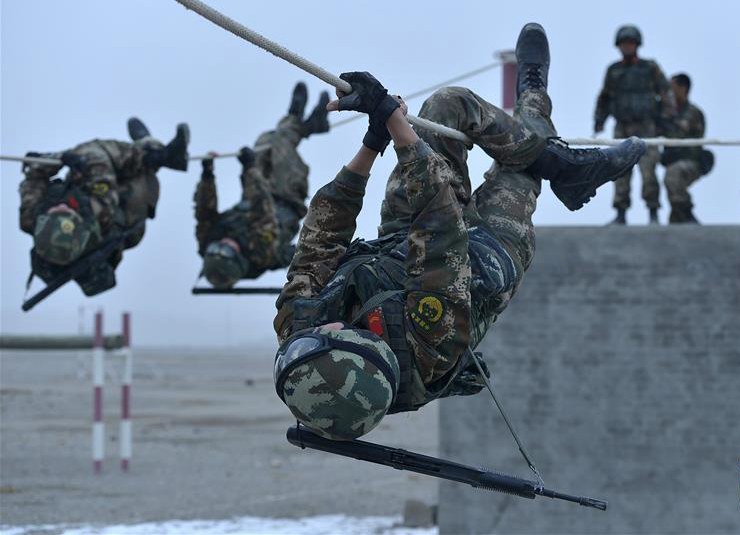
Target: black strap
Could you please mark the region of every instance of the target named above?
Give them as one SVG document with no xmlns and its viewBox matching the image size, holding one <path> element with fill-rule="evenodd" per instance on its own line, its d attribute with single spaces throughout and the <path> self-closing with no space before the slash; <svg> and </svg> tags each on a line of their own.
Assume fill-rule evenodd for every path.
<svg viewBox="0 0 740 535">
<path fill-rule="evenodd" d="M 354 325 L 367 313 L 381 305 L 389 299 L 397 295 L 403 294 L 405 290 L 388 290 L 379 293 L 370 298 L 354 316 L 351 322 Z"/>
</svg>

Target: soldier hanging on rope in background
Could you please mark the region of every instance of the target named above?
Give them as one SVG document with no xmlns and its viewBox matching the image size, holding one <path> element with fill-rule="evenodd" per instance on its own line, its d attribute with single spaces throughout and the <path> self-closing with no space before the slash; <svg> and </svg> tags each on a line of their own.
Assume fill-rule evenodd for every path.
<svg viewBox="0 0 740 535">
<path fill-rule="evenodd" d="M 31 251 L 31 280 L 34 274 L 51 286 L 60 281 L 67 282 L 64 275 L 70 272 L 86 296 L 92 296 L 116 286 L 115 270 L 122 258 L 122 251 L 136 246 L 144 236 L 146 218 L 154 218 L 159 195 L 159 184 L 156 174 L 161 167 L 182 171 L 187 171 L 189 132 L 187 124 L 179 124 L 174 138 L 166 146 L 152 137 L 146 126 L 137 117 L 128 120 L 128 131 L 134 143 L 114 140 L 91 140 L 61 153 L 46 153 L 28 152 L 27 157 L 41 157 L 61 160 L 59 164 L 26 163 L 23 167 L 25 178 L 20 185 L 20 229 L 33 236 L 34 245 Z M 113 242 L 117 242 L 108 256 L 79 270 L 77 264 L 99 249 L 106 248 Z M 65 165 L 70 169 L 65 178 L 53 178 Z"/>
<path fill-rule="evenodd" d="M 638 58 L 637 49 L 642 43 L 642 37 L 638 27 L 627 25 L 619 28 L 614 42 L 624 57 L 608 67 L 602 89 L 598 97 L 594 114 L 594 134 L 603 132 L 605 120 L 611 115 L 616 119 L 614 138 L 625 138 L 630 136 L 651 137 L 664 134 L 659 127 L 673 116 L 675 107 L 669 84 L 657 63 L 652 60 Z M 638 164 L 642 178 L 642 196 L 649 210 L 649 222 L 658 225 L 659 187 L 655 169 L 660 157 L 658 147 L 649 147 Z M 631 203 L 630 195 L 631 169 L 625 175 L 616 180 L 613 205 L 618 212 L 612 224 L 626 225 L 626 212 Z"/>
<path fill-rule="evenodd" d="M 295 249 L 291 242 L 298 232 L 300 220 L 305 216 L 309 169 L 296 150 L 301 140 L 313 134 L 329 132 L 326 105 L 329 101 L 328 93 L 323 92 L 317 105 L 307 119 L 303 119 L 307 98 L 306 84 L 298 83 L 294 89 L 288 114 L 280 120 L 276 129 L 264 133 L 257 139 L 256 147 L 270 147 L 256 152 L 246 146 L 241 149 L 238 158 L 242 165 L 241 181 L 243 193 L 241 201 L 227 211 L 219 213 L 218 208 L 213 159 L 203 159 L 203 171 L 194 195 L 198 252 L 204 258 L 202 273 L 216 289 L 229 289 L 240 279 L 255 279 L 267 270 L 278 269 L 289 265 Z"/>
<path fill-rule="evenodd" d="M 369 128 L 357 156 L 313 197 L 277 308 L 274 324 L 281 346 L 275 357 L 275 391 L 302 424 L 323 437 L 335 440 L 352 440 L 372 430 L 387 413 L 412 411 L 439 397 L 477 393 L 484 386 L 472 351 L 517 290 L 534 252 L 534 231 L 531 219 L 544 177 L 557 197 L 572 211 L 589 201 L 598 187 L 628 171 L 645 152 L 645 143 L 633 137 L 610 149 L 571 149 L 558 138 L 550 119 L 551 103 L 546 91 L 550 51 L 543 27 L 530 23 L 523 28 L 515 49 L 518 62 L 517 106 L 513 118 L 465 88 L 453 87 L 439 90 L 425 102 L 419 116 L 462 131 L 497 162 L 472 195 L 466 160 L 469 145 L 419 128 L 412 130 L 404 117 L 405 105 L 387 94 L 382 85 L 368 73 L 345 73 L 341 77 L 352 85 L 353 92 L 329 104 L 329 110 L 356 110 L 369 115 Z M 372 164 L 393 139 L 399 162 L 387 184 L 379 239 L 352 241 Z"/>
<path fill-rule="evenodd" d="M 700 146 L 692 147 L 665 147 L 660 162 L 666 167 L 664 181 L 671 207 L 669 223 L 698 223 L 692 211 L 693 205 L 688 187 L 701 177 L 709 173 L 714 165 L 714 155 Z M 687 99 L 691 86 L 691 81 L 688 75 L 682 73 L 674 75 L 671 79 L 672 90 L 676 100 L 677 114 L 666 128 L 666 136 L 674 138 L 703 138 L 705 133 L 705 121 L 703 112 Z"/>
</svg>

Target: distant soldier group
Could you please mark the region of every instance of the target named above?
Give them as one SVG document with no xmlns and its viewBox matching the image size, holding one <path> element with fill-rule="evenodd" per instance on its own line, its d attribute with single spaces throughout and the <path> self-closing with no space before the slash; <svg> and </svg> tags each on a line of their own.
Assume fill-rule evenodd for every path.
<svg viewBox="0 0 740 535">
<path fill-rule="evenodd" d="M 615 42 L 622 55 L 622 60 L 608 66 L 602 90 L 598 96 L 594 116 L 594 133 L 602 132 L 607 118 L 612 115 L 616 121 L 613 137 L 622 138 L 631 136 L 648 137 L 664 136 L 675 138 L 703 138 L 705 129 L 704 116 L 700 109 L 687 100 L 691 82 L 687 74 L 675 74 L 669 83 L 656 62 L 638 57 L 637 50 L 642 44 L 642 36 L 637 26 L 627 25 L 618 29 Z M 713 155 L 699 146 L 682 148 L 666 147 L 661 155 L 657 147 L 650 147 L 638 164 L 642 177 L 642 196 L 649 210 L 649 222 L 658 225 L 659 194 L 660 190 L 655 166 L 660 162 L 666 167 L 665 184 L 671 206 L 670 223 L 698 223 L 692 211 L 693 205 L 687 187 L 712 169 Z M 613 206 L 617 211 L 613 224 L 626 225 L 626 212 L 631 203 L 630 194 L 631 170 L 616 181 Z"/>
</svg>

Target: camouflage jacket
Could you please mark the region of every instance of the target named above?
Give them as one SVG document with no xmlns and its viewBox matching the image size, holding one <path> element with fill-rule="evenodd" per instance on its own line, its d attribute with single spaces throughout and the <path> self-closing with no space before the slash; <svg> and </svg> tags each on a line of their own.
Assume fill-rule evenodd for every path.
<svg viewBox="0 0 740 535">
<path fill-rule="evenodd" d="M 234 239 L 239 245 L 242 253 L 249 263 L 249 270 L 245 278 L 256 278 L 268 269 L 273 269 L 287 265 L 292 255 L 291 241 L 297 229 L 302 213 L 297 213 L 290 207 L 275 199 L 259 166 L 253 166 L 240 174 L 243 189 L 242 200 L 227 211 L 219 213 L 215 176 L 204 171 L 194 193 L 196 225 L 196 236 L 199 254 L 203 256 L 209 243 L 226 238 Z"/>
<path fill-rule="evenodd" d="M 633 62 L 618 61 L 608 67 L 602 89 L 598 97 L 594 114 L 595 129 L 600 131 L 610 114 L 620 123 L 658 122 L 672 117 L 675 111 L 675 103 L 668 81 L 657 63 L 653 60 L 637 59 Z"/>
<path fill-rule="evenodd" d="M 415 145 L 397 149 L 400 172 L 404 175 L 413 216 L 411 224 L 404 236 L 406 243 L 404 259 L 405 276 L 402 282 L 405 337 L 414 357 L 419 378 L 426 385 L 432 384 L 454 368 L 470 343 L 470 286 L 471 270 L 468 253 L 468 234 L 461 209 L 450 184 L 454 180 L 453 173 L 442 157 L 432 151 L 424 141 L 419 140 Z M 313 198 L 301 232 L 295 255 L 287 276 L 288 280 L 276 304 L 278 311 L 274 324 L 279 340 L 285 340 L 293 330 L 294 300 L 315 297 L 331 282 L 356 230 L 356 219 L 361 209 L 368 177 L 357 175 L 344 167 L 333 181 L 321 188 Z M 350 321 L 352 316 L 372 294 L 388 289 L 374 287 L 356 291 L 345 321 Z M 375 262 L 369 259 L 368 267 Z"/>
<path fill-rule="evenodd" d="M 64 181 L 90 196 L 94 213 L 105 237 L 114 227 L 128 228 L 145 219 L 154 217 L 159 195 L 159 183 L 154 170 L 144 162 L 147 144 L 158 145 L 156 141 L 149 139 L 134 143 L 111 140 L 94 140 L 80 144 L 69 151 L 81 156 L 81 165 L 75 169 L 70 169 Z M 25 177 L 20 186 L 21 205 L 20 210 L 20 227 L 25 232 L 33 234 L 37 214 L 48 209 L 47 202 L 50 179 L 61 169 L 63 165 L 26 164 L 24 168 Z M 143 226 L 141 232 L 133 235 L 126 241 L 125 248 L 133 247 L 142 239 L 144 232 Z M 60 159 L 62 153 L 48 153 L 41 156 Z"/>
<path fill-rule="evenodd" d="M 667 126 L 666 131 L 666 136 L 673 138 L 702 138 L 705 134 L 705 121 L 703 112 L 694 104 L 687 102 L 685 106 L 678 108 L 675 116 Z M 671 163 L 682 159 L 701 160 L 702 146 L 695 146 L 693 147 L 666 147 L 663 152 L 662 162 L 667 165 Z"/>
</svg>

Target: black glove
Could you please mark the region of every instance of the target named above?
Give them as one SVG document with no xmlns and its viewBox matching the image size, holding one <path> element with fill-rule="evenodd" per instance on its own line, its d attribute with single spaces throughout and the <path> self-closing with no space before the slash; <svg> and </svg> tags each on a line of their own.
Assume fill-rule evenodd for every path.
<svg viewBox="0 0 740 535">
<path fill-rule="evenodd" d="M 85 162 L 85 158 L 78 154 L 72 151 L 67 151 L 62 154 L 61 159 L 62 163 L 67 166 L 72 170 L 82 173 L 84 172 Z"/>
<path fill-rule="evenodd" d="M 214 175 L 214 160 L 212 157 L 202 158 L 202 176 L 207 179 L 213 179 Z"/>
<path fill-rule="evenodd" d="M 255 161 L 255 155 L 254 151 L 250 148 L 245 146 L 240 149 L 237 157 L 240 162 L 245 170 L 249 169 L 254 165 Z"/>
<path fill-rule="evenodd" d="M 350 83 L 353 89 L 351 93 L 340 98 L 338 102 L 338 110 L 352 110 L 367 113 L 369 117 L 369 129 L 362 141 L 365 146 L 382 154 L 390 141 L 391 137 L 387 130 L 386 123 L 391 114 L 401 105 L 394 98 L 390 96 L 380 82 L 368 72 L 350 72 L 341 74 L 340 78 Z"/>
</svg>

